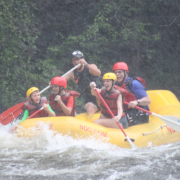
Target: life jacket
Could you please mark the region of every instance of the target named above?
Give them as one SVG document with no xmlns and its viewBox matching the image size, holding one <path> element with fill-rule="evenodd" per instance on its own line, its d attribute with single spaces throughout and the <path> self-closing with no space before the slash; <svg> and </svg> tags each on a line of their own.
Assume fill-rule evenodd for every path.
<svg viewBox="0 0 180 180">
<path fill-rule="evenodd" d="M 24 109 L 27 109 L 29 112 L 29 116 L 30 116 L 34 113 L 41 108 L 44 103 L 47 104 L 47 98 L 45 97 L 41 97 L 39 104 L 35 104 L 31 102 L 28 102 L 24 103 Z M 42 110 L 34 116 L 33 117 L 33 118 L 42 117 L 47 117 L 48 115 L 48 113 L 44 110 Z"/>
<path fill-rule="evenodd" d="M 82 93 L 81 94 L 89 95 L 93 96 L 91 94 L 91 90 L 90 85 L 89 87 L 90 82 L 96 82 L 97 88 L 101 88 L 102 86 L 102 78 L 100 75 L 99 77 L 95 76 L 90 73 L 88 68 L 86 67 L 83 68 L 85 69 L 81 72 L 78 72 L 76 68 L 74 71 L 74 78 L 76 82 L 78 85 L 78 92 Z"/>
<path fill-rule="evenodd" d="M 66 93 L 68 93 L 75 98 L 77 98 L 81 95 L 77 92 L 72 90 L 65 90 Z"/>
<path fill-rule="evenodd" d="M 55 112 L 56 116 L 67 116 L 63 111 L 60 105 L 57 101 L 54 100 L 56 96 L 56 94 L 52 93 L 51 93 L 49 98 L 50 102 L 51 103 L 49 103 L 53 111 Z M 61 96 L 61 99 L 66 106 L 67 106 L 67 103 L 70 96 L 73 96 L 74 100 L 73 108 L 71 114 L 68 116 L 75 116 L 75 110 L 76 104 L 75 97 L 78 97 L 79 95 L 80 94 L 75 91 L 67 90 L 66 90 L 64 95 Z"/>
<path fill-rule="evenodd" d="M 117 99 L 120 94 L 121 94 L 120 91 L 116 90 L 114 91 L 116 92 L 109 93 L 104 89 L 106 88 L 102 88 L 100 93 L 106 103 L 111 110 L 115 117 L 118 113 L 117 108 Z M 107 109 L 101 101 L 101 105 L 100 103 L 102 109 L 101 112 L 104 116 L 108 118 L 112 118 L 111 115 Z"/>
<path fill-rule="evenodd" d="M 119 85 L 114 85 L 114 88 L 122 93 L 124 100 L 124 101 L 129 103 L 131 101 L 137 100 L 136 96 L 130 92 L 126 89 L 126 86 L 122 87 L 117 86 Z"/>
<path fill-rule="evenodd" d="M 114 86 L 115 88 L 116 89 L 120 91 L 124 97 L 124 101 L 129 103 L 131 101 L 137 100 L 136 96 L 135 95 L 131 90 L 131 85 L 133 80 L 138 80 L 145 88 L 146 86 L 145 80 L 139 77 L 135 77 L 131 78 L 125 83 L 120 87 L 120 85 L 119 87 L 117 81 Z M 125 110 L 127 106 L 124 106 L 124 108 Z"/>
</svg>

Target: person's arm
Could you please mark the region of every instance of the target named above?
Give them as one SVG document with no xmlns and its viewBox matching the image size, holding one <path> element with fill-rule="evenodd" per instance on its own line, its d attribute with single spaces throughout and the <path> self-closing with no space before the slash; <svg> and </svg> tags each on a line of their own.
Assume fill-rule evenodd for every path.
<svg viewBox="0 0 180 180">
<path fill-rule="evenodd" d="M 96 83 L 95 82 L 91 82 L 90 84 L 91 90 L 91 94 L 94 96 L 99 97 L 95 91 L 94 88 L 95 88 L 97 89 L 100 94 L 101 91 L 102 90 L 97 88 L 96 87 Z"/>
<path fill-rule="evenodd" d="M 132 81 L 132 90 L 134 93 L 137 99 L 138 100 L 136 100 L 129 102 L 129 103 L 128 107 L 130 108 L 134 108 L 136 105 L 141 106 L 145 106 L 151 103 L 151 101 L 146 91 L 141 83 L 135 80 L 135 81 L 136 82 Z"/>
<path fill-rule="evenodd" d="M 94 96 L 96 96 L 96 92 L 95 92 L 94 88 L 96 88 L 96 83 L 95 82 L 91 82 L 90 85 L 91 90 L 91 94 Z"/>
<path fill-rule="evenodd" d="M 101 71 L 99 70 L 95 64 L 87 64 L 86 66 L 89 70 L 90 73 L 95 76 L 100 76 L 101 75 Z"/>
<path fill-rule="evenodd" d="M 144 97 L 140 99 L 135 100 L 130 102 L 129 103 L 128 107 L 131 108 L 135 108 L 135 106 L 138 106 L 136 105 L 141 106 L 145 106 L 149 104 L 150 104 L 151 101 L 149 97 L 147 96 L 145 97 Z"/>
<path fill-rule="evenodd" d="M 151 103 L 151 101 L 149 97 L 150 96 L 145 96 L 147 97 L 144 97 L 140 99 L 139 98 L 139 103 L 137 99 L 137 105 L 141 106 L 145 106 Z"/>
<path fill-rule="evenodd" d="M 71 104 L 72 107 L 72 103 L 74 103 L 74 101 L 73 96 L 70 96 L 68 100 L 68 102 L 67 106 L 66 106 L 61 99 L 61 98 L 58 94 L 56 97 L 56 101 L 58 102 L 62 109 L 64 113 L 68 116 L 71 114 L 72 110 L 72 108 L 70 107 L 66 107 L 71 105 L 69 104 Z"/>
<path fill-rule="evenodd" d="M 22 122 L 28 118 L 29 116 L 29 111 L 26 109 L 24 112 L 24 114 L 22 120 L 19 122 Z"/>
<path fill-rule="evenodd" d="M 43 107 L 43 109 L 47 112 L 50 117 L 55 117 L 56 115 L 53 111 L 52 113 L 52 108 L 50 111 L 49 106 L 50 108 L 49 104 L 44 103 L 42 107 Z"/>
<path fill-rule="evenodd" d="M 95 82 L 91 82 L 90 84 L 91 90 L 91 94 L 96 97 L 96 101 L 99 107 L 100 107 L 100 99 L 98 95 L 94 89 L 96 87 L 96 83 Z M 96 88 L 99 93 L 101 93 L 101 89 Z"/>
<path fill-rule="evenodd" d="M 52 109 L 50 105 L 48 103 L 48 106 L 49 110 L 53 113 L 55 113 Z"/>
<path fill-rule="evenodd" d="M 67 81 L 72 80 L 74 81 L 74 71 L 73 71 L 69 73 L 64 76 L 64 77 Z"/>
<path fill-rule="evenodd" d="M 114 117 L 114 119 L 117 123 L 119 121 L 122 116 L 123 112 L 122 103 L 122 95 L 120 94 L 117 99 L 117 112 L 118 110 L 117 116 Z"/>
<path fill-rule="evenodd" d="M 80 58 L 80 63 L 89 69 L 89 71 L 92 75 L 96 76 L 100 76 L 101 75 L 101 71 L 99 70 L 95 64 L 88 64 L 84 58 L 82 58 L 81 60 Z"/>
</svg>

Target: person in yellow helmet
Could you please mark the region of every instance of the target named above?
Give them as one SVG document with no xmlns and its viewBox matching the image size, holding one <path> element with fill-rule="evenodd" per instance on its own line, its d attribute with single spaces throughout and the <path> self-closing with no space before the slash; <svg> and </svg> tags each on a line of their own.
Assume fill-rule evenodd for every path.
<svg viewBox="0 0 180 180">
<path fill-rule="evenodd" d="M 47 102 L 47 101 L 46 97 L 42 97 L 40 96 L 39 89 L 36 87 L 32 87 L 27 91 L 26 95 L 29 101 L 24 104 L 24 108 L 25 110 L 24 115 L 21 121 L 21 122 L 28 118 L 29 116 L 33 114 L 38 110 L 43 107 L 43 110 L 42 110 L 37 114 L 34 116 L 33 117 L 33 118 L 42 117 L 46 117 L 48 116 L 52 117 L 56 116 L 54 112 L 51 108 Z"/>
<path fill-rule="evenodd" d="M 115 117 L 112 119 L 111 115 L 104 105 L 100 101 L 99 97 L 95 91 L 94 89 L 96 86 L 95 82 L 91 82 L 90 84 L 91 90 L 92 95 L 96 96 L 96 99 L 98 103 L 101 107 L 101 113 L 99 119 L 94 121 L 95 124 L 97 124 L 101 125 L 105 127 L 112 128 L 119 128 L 116 122 L 118 122 L 124 127 L 122 128 L 126 128 L 128 127 L 128 123 L 126 119 L 122 118 L 123 114 L 122 103 L 123 100 L 122 95 L 120 91 L 114 89 L 114 83 L 115 83 L 117 79 L 115 74 L 113 73 L 105 73 L 103 77 L 103 81 L 104 87 L 101 89 L 97 89 L 103 98 L 107 105 L 108 105 Z"/>
</svg>

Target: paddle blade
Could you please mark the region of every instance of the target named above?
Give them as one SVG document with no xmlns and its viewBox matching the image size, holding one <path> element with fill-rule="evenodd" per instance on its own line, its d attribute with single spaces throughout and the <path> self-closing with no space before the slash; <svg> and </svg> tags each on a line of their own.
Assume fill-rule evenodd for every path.
<svg viewBox="0 0 180 180">
<path fill-rule="evenodd" d="M 137 149 L 137 146 L 133 144 L 129 137 L 127 135 L 126 138 L 127 140 L 131 146 L 132 149 Z"/>
<path fill-rule="evenodd" d="M 6 125 L 12 121 L 16 118 L 22 113 L 23 109 L 24 103 L 19 103 L 21 104 L 18 104 L 10 108 L 1 114 L 0 115 L 0 122 L 2 125 Z"/>
<path fill-rule="evenodd" d="M 173 116 L 161 116 L 161 118 L 168 126 L 177 131 L 180 132 L 180 118 Z"/>
</svg>

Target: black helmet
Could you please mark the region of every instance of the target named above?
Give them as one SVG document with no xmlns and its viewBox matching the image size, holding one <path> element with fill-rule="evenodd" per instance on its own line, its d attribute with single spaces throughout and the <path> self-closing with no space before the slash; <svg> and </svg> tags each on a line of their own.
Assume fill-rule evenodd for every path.
<svg viewBox="0 0 180 180">
<path fill-rule="evenodd" d="M 72 59 L 74 57 L 83 58 L 84 56 L 82 52 L 78 50 L 74 51 L 72 54 Z"/>
</svg>

